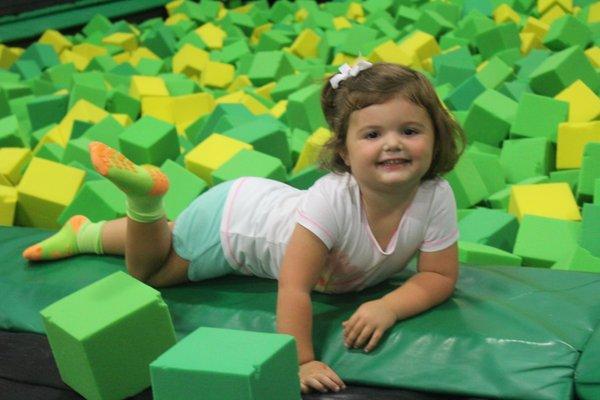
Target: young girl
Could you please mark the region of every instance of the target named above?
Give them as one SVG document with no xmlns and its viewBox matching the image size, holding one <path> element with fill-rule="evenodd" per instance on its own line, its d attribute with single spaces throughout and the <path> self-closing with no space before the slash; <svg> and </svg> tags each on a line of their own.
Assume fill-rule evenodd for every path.
<svg viewBox="0 0 600 400">
<path fill-rule="evenodd" d="M 168 180 L 157 167 L 135 165 L 115 150 L 95 141 L 89 147 L 94 168 L 127 194 L 127 218 L 95 224 L 82 216 L 75 216 L 55 235 L 25 250 L 23 256 L 30 260 L 53 259 L 81 253 L 124 254 L 128 271 L 133 276 L 155 287 L 161 287 L 212 278 L 232 273 L 278 279 L 277 331 L 295 336 L 297 342 L 302 390 L 337 391 L 346 386 L 332 369 L 315 358 L 311 337 L 312 327 L 311 290 L 332 293 L 356 291 L 379 283 L 402 270 L 413 255 L 418 252 L 418 272 L 403 285 L 379 299 L 362 304 L 344 324 L 344 345 L 368 352 L 375 348 L 386 330 L 396 322 L 427 310 L 447 299 L 452 293 L 458 276 L 456 211 L 454 198 L 448 183 L 439 177 L 453 168 L 464 142 L 462 131 L 439 101 L 432 86 L 422 74 L 399 65 L 361 61 L 354 67 L 342 66 L 339 73 L 329 78 L 322 90 L 322 107 L 333 136 L 327 147 L 329 174 L 321 178 L 307 191 L 298 190 L 280 182 L 259 178 L 246 177 L 215 186 L 197 199 L 172 224 L 166 221 L 161 199 L 168 188 Z"/>
</svg>

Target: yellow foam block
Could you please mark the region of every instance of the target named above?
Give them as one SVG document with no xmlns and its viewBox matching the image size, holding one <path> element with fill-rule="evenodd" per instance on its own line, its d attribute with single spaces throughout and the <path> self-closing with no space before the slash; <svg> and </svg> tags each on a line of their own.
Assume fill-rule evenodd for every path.
<svg viewBox="0 0 600 400">
<path fill-rule="evenodd" d="M 16 209 L 18 195 L 17 189 L 11 186 L 0 185 L 0 225 L 8 226 L 12 226 L 14 222 L 14 218 Z"/>
<path fill-rule="evenodd" d="M 516 216 L 519 221 L 527 214 L 565 220 L 581 220 L 581 215 L 572 192 L 568 183 L 555 183 L 524 185 L 513 185 L 511 189 L 508 212 Z"/>
<path fill-rule="evenodd" d="M 198 176 L 203 179 L 211 185 L 213 184 L 211 174 L 240 151 L 244 149 L 252 150 L 254 146 L 240 141 L 217 133 L 214 133 L 200 143 L 185 155 L 184 162 L 187 169 Z"/>
<path fill-rule="evenodd" d="M 108 50 L 107 48 L 89 43 L 83 43 L 75 45 L 71 48 L 72 53 L 78 54 L 90 60 L 95 57 L 103 55 L 108 54 Z"/>
<path fill-rule="evenodd" d="M 586 56 L 592 65 L 596 68 L 600 68 L 600 47 L 596 46 L 593 46 L 588 49 L 584 52 Z"/>
<path fill-rule="evenodd" d="M 434 36 L 422 31 L 417 30 L 406 38 L 399 44 L 399 48 L 410 57 L 413 59 L 413 64 L 416 63 L 420 64 L 424 60 L 441 53 L 441 49 Z"/>
<path fill-rule="evenodd" d="M 586 122 L 560 123 L 558 127 L 557 138 L 556 169 L 575 169 L 581 167 L 582 159 L 585 145 L 589 142 L 600 141 L 600 121 Z"/>
<path fill-rule="evenodd" d="M 227 87 L 226 92 L 228 93 L 232 93 L 240 90 L 246 87 L 252 86 L 252 83 L 249 78 L 248 75 L 239 75 L 234 78 L 234 79 L 231 84 Z"/>
<path fill-rule="evenodd" d="M 85 70 L 90 61 L 90 59 L 82 55 L 75 53 L 68 49 L 64 49 L 59 55 L 59 59 L 63 65 L 64 64 L 73 63 L 77 71 L 81 72 Z"/>
<path fill-rule="evenodd" d="M 135 50 L 138 46 L 138 39 L 133 33 L 129 32 L 116 32 L 107 36 L 102 39 L 102 43 L 107 44 L 118 46 L 122 48 L 127 51 L 131 51 Z"/>
<path fill-rule="evenodd" d="M 288 100 L 280 100 L 271 108 L 270 112 L 274 117 L 279 118 L 284 114 L 287 109 Z"/>
<path fill-rule="evenodd" d="M 111 115 L 121 126 L 126 127 L 132 124 L 133 122 L 130 116 L 126 114 L 118 113 L 111 113 Z"/>
<path fill-rule="evenodd" d="M 299 8 L 294 15 L 294 18 L 296 22 L 303 22 L 309 15 L 309 11 L 304 8 Z"/>
<path fill-rule="evenodd" d="M 209 53 L 202 49 L 196 47 L 190 44 L 185 44 L 173 57 L 172 64 L 173 72 L 178 73 L 182 73 L 192 78 L 197 79 L 199 78 L 201 73 L 206 67 L 209 61 Z"/>
<path fill-rule="evenodd" d="M 537 8 L 539 12 L 543 14 L 549 10 L 553 7 L 560 7 L 563 11 L 571 13 L 573 12 L 573 0 L 537 0 Z"/>
<path fill-rule="evenodd" d="M 223 46 L 223 41 L 227 36 L 226 32 L 219 27 L 209 22 L 201 26 L 195 30 L 196 34 L 200 37 L 207 46 L 212 49 L 221 49 Z"/>
<path fill-rule="evenodd" d="M 553 5 L 541 16 L 540 21 L 549 25 L 552 25 L 553 22 L 567 14 L 563 8 L 560 5 L 557 4 Z"/>
<path fill-rule="evenodd" d="M 0 68 L 9 69 L 15 61 L 19 58 L 19 54 L 13 49 L 1 44 L 0 45 Z"/>
<path fill-rule="evenodd" d="M 347 64 L 352 65 L 356 62 L 357 59 L 358 58 L 344 53 L 336 53 L 331 63 L 332 65 L 337 66 L 347 63 Z"/>
<path fill-rule="evenodd" d="M 273 23 L 265 23 L 255 28 L 252 33 L 250 39 L 250 43 L 254 45 L 256 45 L 259 43 L 261 35 L 266 32 L 270 31 L 273 25 Z"/>
<path fill-rule="evenodd" d="M 173 0 L 165 5 L 165 9 L 167 10 L 167 14 L 171 16 L 175 11 L 173 10 L 175 10 L 184 3 L 185 3 L 185 0 Z"/>
<path fill-rule="evenodd" d="M 141 99 L 141 114 L 144 116 L 150 116 L 172 124 L 176 123 L 175 122 L 173 111 L 173 97 L 167 96 L 146 96 Z"/>
<path fill-rule="evenodd" d="M 349 6 L 346 15 L 347 18 L 356 20 L 365 16 L 364 10 L 361 4 L 356 2 L 352 2 Z"/>
<path fill-rule="evenodd" d="M 60 54 L 63 50 L 71 48 L 73 45 L 71 41 L 64 36 L 59 32 L 55 30 L 49 29 L 44 32 L 38 41 L 38 42 L 50 45 L 52 46 L 57 54 Z"/>
<path fill-rule="evenodd" d="M 85 171 L 41 158 L 34 157 L 31 162 L 17 188 L 18 192 L 18 204 L 16 216 L 16 224 L 22 226 L 30 226 L 49 229 L 56 229 L 61 226 L 57 223 L 57 218 L 72 201 L 83 182 L 85 177 Z"/>
<path fill-rule="evenodd" d="M 291 52 L 299 57 L 304 58 L 313 58 L 317 57 L 318 53 L 318 47 L 321 41 L 321 37 L 311 29 L 307 28 L 302 31 L 297 37 L 293 43 L 290 48 Z"/>
<path fill-rule="evenodd" d="M 216 105 L 213 95 L 209 93 L 197 93 L 193 94 L 173 97 L 173 113 L 175 124 L 185 128 L 200 118 L 213 112 Z"/>
<path fill-rule="evenodd" d="M 501 4 L 500 6 L 496 8 L 493 12 L 493 16 L 494 20 L 497 24 L 508 22 L 513 22 L 516 24 L 520 24 L 520 15 L 513 9 L 509 5 L 505 4 Z"/>
<path fill-rule="evenodd" d="M 239 13 L 246 14 L 250 12 L 254 7 L 254 4 L 250 3 L 242 6 L 237 7 L 232 9 L 231 11 Z"/>
<path fill-rule="evenodd" d="M 251 112 L 255 115 L 259 115 L 263 114 L 270 113 L 269 109 L 259 101 L 253 97 L 241 91 L 239 91 L 218 98 L 216 101 L 217 104 L 225 104 L 238 103 L 243 105 Z"/>
<path fill-rule="evenodd" d="M 134 97 L 138 99 L 142 98 L 146 96 L 169 96 L 168 90 L 163 79 L 159 77 L 143 76 L 136 75 L 132 76 L 130 85 L 129 94 Z"/>
<path fill-rule="evenodd" d="M 132 51 L 125 54 L 129 54 L 129 62 L 134 66 L 138 65 L 142 58 L 145 58 L 155 60 L 161 60 L 158 56 L 146 47 L 139 47 Z M 115 58 L 116 56 L 112 57 Z"/>
<path fill-rule="evenodd" d="M 186 21 L 191 19 L 186 15 L 182 13 L 178 13 L 168 17 L 165 21 L 165 25 L 168 26 L 172 26 L 177 24 L 182 21 Z"/>
<path fill-rule="evenodd" d="M 596 23 L 600 22 L 600 2 L 595 2 L 589 6 L 589 8 L 587 20 L 588 23 Z"/>
<path fill-rule="evenodd" d="M 315 164 L 318 160 L 323 147 L 332 136 L 331 131 L 322 127 L 313 132 L 306 141 L 295 165 L 292 172 L 296 173 L 311 165 Z"/>
<path fill-rule="evenodd" d="M 339 31 L 345 29 L 350 28 L 353 26 L 352 25 L 348 19 L 342 16 L 341 16 L 333 18 L 333 22 L 334 28 Z"/>
<path fill-rule="evenodd" d="M 389 40 L 375 47 L 368 58 L 374 62 L 386 62 L 393 63 L 401 65 L 410 65 L 413 59 L 407 54 L 393 41 Z"/>
<path fill-rule="evenodd" d="M 521 41 L 520 52 L 524 55 L 528 54 L 531 50 L 536 49 L 540 49 L 544 47 L 542 41 L 533 33 L 521 33 L 519 34 Z"/>
<path fill-rule="evenodd" d="M 600 116 L 600 99 L 582 80 L 577 80 L 555 96 L 556 99 L 568 102 L 569 104 L 569 113 L 568 122 L 585 122 L 593 120 Z"/>
<path fill-rule="evenodd" d="M 550 27 L 549 25 L 533 17 L 528 17 L 524 26 L 520 33 L 532 33 L 537 36 L 539 40 L 543 40 L 548 31 Z"/>
<path fill-rule="evenodd" d="M 32 155 L 30 149 L 26 148 L 9 147 L 0 148 L 0 176 L 4 177 L 4 182 L 8 182 L 12 187 L 18 184 L 22 177 L 21 172 L 22 167 L 31 159 Z"/>
<path fill-rule="evenodd" d="M 209 61 L 206 65 L 200 76 L 200 82 L 203 86 L 219 88 L 226 88 L 234 80 L 235 68 L 233 65 L 219 62 Z"/>
<path fill-rule="evenodd" d="M 79 99 L 75 104 L 67 113 L 60 122 L 57 127 L 46 135 L 52 134 L 52 137 L 57 139 L 53 142 L 59 143 L 62 147 L 66 147 L 69 139 L 70 139 L 74 120 L 78 120 L 91 123 L 96 123 L 105 118 L 109 113 L 103 109 L 83 99 Z"/>
</svg>

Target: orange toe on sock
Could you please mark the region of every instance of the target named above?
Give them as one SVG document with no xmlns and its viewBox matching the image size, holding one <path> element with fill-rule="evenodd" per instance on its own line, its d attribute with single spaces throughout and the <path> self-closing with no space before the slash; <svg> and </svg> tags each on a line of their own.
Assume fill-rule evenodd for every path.
<svg viewBox="0 0 600 400">
<path fill-rule="evenodd" d="M 112 150 L 107 146 L 103 143 L 94 141 L 89 144 L 90 155 L 92 163 L 94 167 L 98 172 L 104 176 L 108 175 L 108 170 L 110 165 L 108 153 L 108 150 Z"/>
<path fill-rule="evenodd" d="M 40 260 L 42 255 L 42 250 L 41 246 L 37 245 L 33 245 L 24 250 L 23 254 L 22 254 L 25 259 L 32 260 Z"/>
</svg>

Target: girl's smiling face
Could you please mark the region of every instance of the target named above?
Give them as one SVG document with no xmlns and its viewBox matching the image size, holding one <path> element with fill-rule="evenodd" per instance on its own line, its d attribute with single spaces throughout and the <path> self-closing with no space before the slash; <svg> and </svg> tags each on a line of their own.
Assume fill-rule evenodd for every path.
<svg viewBox="0 0 600 400">
<path fill-rule="evenodd" d="M 345 149 L 340 155 L 361 187 L 367 187 L 374 190 L 411 189 L 418 185 L 431 166 L 434 148 L 434 127 L 428 112 L 399 94 L 385 103 L 375 104 L 353 112 L 349 118 Z"/>
</svg>

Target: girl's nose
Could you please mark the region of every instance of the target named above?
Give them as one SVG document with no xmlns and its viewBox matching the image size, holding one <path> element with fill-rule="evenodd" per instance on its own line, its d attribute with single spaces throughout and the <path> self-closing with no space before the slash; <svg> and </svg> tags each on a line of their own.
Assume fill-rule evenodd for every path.
<svg viewBox="0 0 600 400">
<path fill-rule="evenodd" d="M 401 145 L 400 141 L 396 138 L 387 138 L 383 145 L 383 150 L 386 151 L 392 152 L 393 151 L 400 151 L 401 149 Z"/>
</svg>

